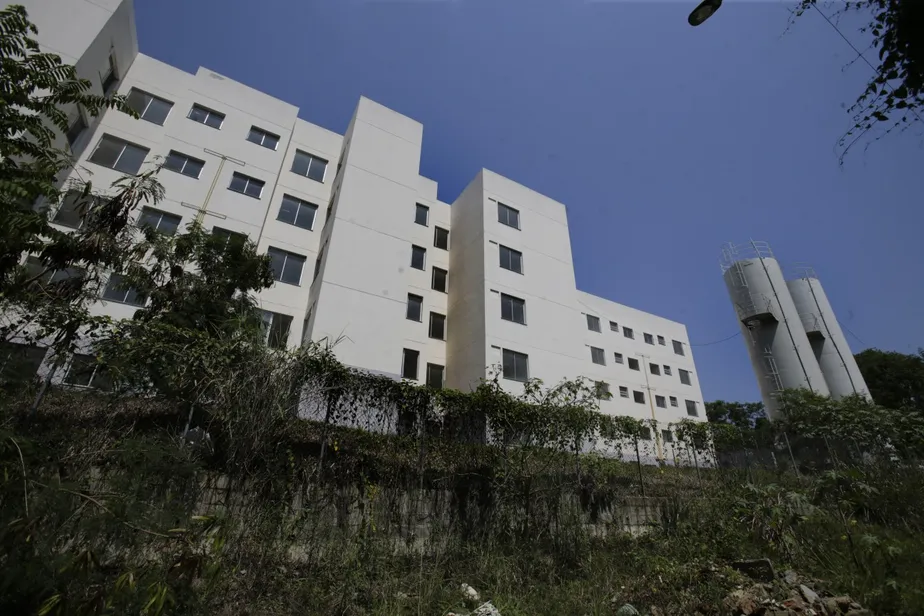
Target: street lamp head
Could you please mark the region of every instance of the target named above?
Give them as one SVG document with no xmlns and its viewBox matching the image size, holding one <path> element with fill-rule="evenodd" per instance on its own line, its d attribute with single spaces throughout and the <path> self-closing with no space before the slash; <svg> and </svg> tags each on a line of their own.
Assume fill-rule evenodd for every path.
<svg viewBox="0 0 924 616">
<path fill-rule="evenodd" d="M 720 7 L 722 3 L 722 0 L 703 0 L 690 14 L 688 17 L 688 23 L 692 26 L 697 26 L 701 24 L 714 14 Z"/>
</svg>

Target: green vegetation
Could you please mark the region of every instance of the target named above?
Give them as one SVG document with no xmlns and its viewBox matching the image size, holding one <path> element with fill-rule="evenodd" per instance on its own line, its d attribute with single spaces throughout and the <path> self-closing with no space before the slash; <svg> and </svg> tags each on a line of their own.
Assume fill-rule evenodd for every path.
<svg viewBox="0 0 924 616">
<path fill-rule="evenodd" d="M 670 614 L 723 614 L 723 597 L 744 579 L 726 566 L 732 559 L 767 556 L 859 599 L 879 613 L 923 613 L 924 494 L 920 459 L 924 453 L 924 415 L 876 406 L 860 398 L 832 401 L 799 391 L 783 395 L 783 420 L 768 424 L 754 405 L 720 402 L 709 405 L 710 423 L 660 424 L 598 414 L 596 385 L 579 379 L 548 388 L 532 380 L 518 397 L 505 392 L 494 375 L 472 393 L 424 388 L 349 369 L 337 362 L 329 345 L 313 344 L 291 351 L 271 349 L 251 294 L 271 284 L 267 260 L 250 243 L 206 234 L 197 224 L 173 237 L 133 224 L 138 208 L 163 198 L 155 167 L 98 193 L 88 184 L 61 188 L 55 180 L 71 163 L 53 142 L 68 124 L 57 108 L 80 103 L 92 115 L 107 106 L 125 110 L 120 101 L 91 98 L 68 66 L 37 51 L 21 7 L 0 10 L 5 105 L 0 170 L 0 308 L 4 346 L 12 339 L 50 346 L 52 373 L 36 383 L 4 349 L 0 368 L 0 614 L 442 614 L 461 605 L 460 583 L 473 584 L 507 616 L 542 614 L 614 614 L 625 603 Z M 147 303 L 126 321 L 97 317 L 89 308 L 113 273 Z M 73 233 L 60 233 L 47 219 L 63 198 L 73 198 L 81 223 Z M 74 350 L 90 353 L 93 378 L 73 384 Z M 72 385 L 52 386 L 56 369 L 65 370 Z"/>
<path fill-rule="evenodd" d="M 924 37 L 920 36 L 924 28 L 924 5 L 918 0 L 856 0 L 845 4 L 833 16 L 835 20 L 843 13 L 859 13 L 866 22 L 860 32 L 873 39 L 868 43 L 859 43 L 860 49 L 876 50 L 879 56 L 873 59 L 874 72 L 864 91 L 849 110 L 853 115 L 854 124 L 840 140 L 841 157 L 877 124 L 887 126 L 886 134 L 897 128 L 903 129 L 920 120 L 920 112 L 924 106 Z M 795 16 L 800 16 L 817 4 L 817 0 L 800 0 Z"/>
</svg>

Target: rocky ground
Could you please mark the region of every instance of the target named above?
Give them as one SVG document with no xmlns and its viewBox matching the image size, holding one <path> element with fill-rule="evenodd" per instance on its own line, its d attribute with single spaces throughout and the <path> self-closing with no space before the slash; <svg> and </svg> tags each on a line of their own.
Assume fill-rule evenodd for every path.
<svg viewBox="0 0 924 616">
<path fill-rule="evenodd" d="M 768 559 L 731 562 L 731 568 L 743 574 L 751 583 L 741 584 L 727 595 L 720 612 L 709 614 L 696 612 L 690 616 L 873 616 L 872 612 L 864 608 L 850 597 L 830 592 L 822 582 L 804 577 L 794 571 L 776 572 Z M 502 612 L 489 601 L 483 601 L 478 591 L 467 584 L 462 584 L 460 590 L 462 598 L 472 611 L 460 611 L 448 612 L 444 616 L 502 616 Z M 615 603 L 615 616 L 667 616 L 668 612 L 657 606 L 637 606 Z"/>
</svg>

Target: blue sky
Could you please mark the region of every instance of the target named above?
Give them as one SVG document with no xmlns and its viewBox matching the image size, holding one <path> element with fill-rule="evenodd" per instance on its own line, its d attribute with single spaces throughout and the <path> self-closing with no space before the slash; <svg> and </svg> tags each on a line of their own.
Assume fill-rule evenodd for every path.
<svg viewBox="0 0 924 616">
<path fill-rule="evenodd" d="M 201 65 L 300 107 L 302 118 L 342 134 L 361 94 L 424 123 L 422 174 L 440 183 L 440 199 L 451 202 L 482 166 L 567 204 L 578 287 L 585 291 L 686 323 L 693 345 L 724 339 L 738 330 L 717 264 L 724 241 L 769 240 L 781 262 L 810 262 L 818 272 L 855 352 L 867 347 L 912 352 L 924 344 L 924 287 L 919 272 L 924 262 L 924 138 L 921 129 L 890 136 L 864 150 L 862 142 L 840 167 L 833 147 L 851 121 L 846 111 L 871 74 L 839 36 L 818 14 L 808 13 L 786 32 L 789 14 L 786 3 L 729 0 L 703 27 L 689 28 L 685 17 L 697 2 L 644 2 L 520 0 L 263 0 L 259 3 L 218 0 L 135 0 L 140 51 L 192 73 Z M 760 397 L 741 338 L 693 348 L 705 399 L 756 400 Z M 841 21 L 842 31 L 859 46 L 863 41 L 856 19 Z"/>
</svg>

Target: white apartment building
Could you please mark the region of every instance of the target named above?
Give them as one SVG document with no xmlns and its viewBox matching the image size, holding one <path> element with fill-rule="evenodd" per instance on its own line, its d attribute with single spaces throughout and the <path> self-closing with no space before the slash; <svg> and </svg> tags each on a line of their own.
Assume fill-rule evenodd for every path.
<svg viewBox="0 0 924 616">
<path fill-rule="evenodd" d="M 60 54 L 98 87 L 126 95 L 142 119 L 111 110 L 94 122 L 74 110 L 74 127 L 68 136 L 82 174 L 89 173 L 98 189 L 162 156 L 167 162 L 158 177 L 166 189 L 166 200 L 138 216 L 169 234 L 198 218 L 214 232 L 245 234 L 272 257 L 276 284 L 259 294 L 259 304 L 268 316 L 270 344 L 297 346 L 307 340 L 339 340 L 334 353 L 349 366 L 433 385 L 469 390 L 496 365 L 502 369 L 504 387 L 516 393 L 526 378 L 541 378 L 549 387 L 566 378 L 589 377 L 613 394 L 599 403 L 602 412 L 670 423 L 686 418 L 705 419 L 703 400 L 685 326 L 576 289 L 566 206 L 490 171 L 482 170 L 451 205 L 437 199 L 437 183 L 419 174 L 423 125 L 362 97 L 343 136 L 300 119 L 297 108 L 202 67 L 192 75 L 137 52 L 132 0 L 33 0 L 26 3 L 46 48 Z M 130 318 L 137 307 L 137 298 L 112 280 L 96 309 L 114 316 Z M 65 204 L 53 217 L 64 228 L 78 223 Z"/>
</svg>

